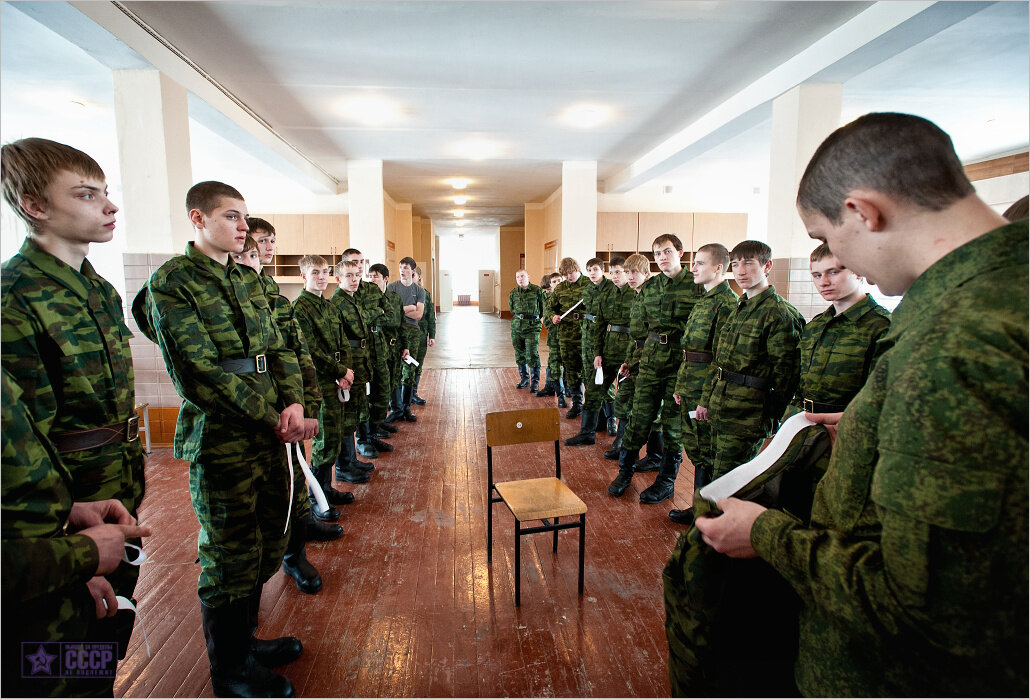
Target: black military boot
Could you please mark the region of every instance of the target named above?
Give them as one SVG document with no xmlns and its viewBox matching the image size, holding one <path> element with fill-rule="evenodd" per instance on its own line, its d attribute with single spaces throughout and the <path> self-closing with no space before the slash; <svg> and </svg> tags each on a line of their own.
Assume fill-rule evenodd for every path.
<svg viewBox="0 0 1030 699">
<path fill-rule="evenodd" d="M 251 649 L 250 600 L 244 597 L 219 607 L 211 607 L 201 602 L 202 627 L 206 642 L 213 692 L 218 697 L 295 697 L 293 686 L 289 680 L 265 667 L 255 657 Z"/>
<path fill-rule="evenodd" d="M 364 421 L 364 428 L 368 442 L 373 448 L 379 452 L 393 452 L 394 446 L 381 440 L 390 436 L 389 432 L 380 433 L 372 427 L 368 421 Z"/>
<path fill-rule="evenodd" d="M 581 418 L 581 428 L 578 434 L 564 441 L 565 446 L 594 445 L 596 439 L 595 435 L 596 425 L 598 421 L 598 413 L 593 411 L 583 410 Z"/>
<path fill-rule="evenodd" d="M 332 485 L 333 480 L 332 477 L 333 472 L 330 463 L 320 467 L 315 475 L 320 485 L 328 503 L 332 506 L 351 504 L 354 500 L 354 493 L 337 490 Z"/>
<path fill-rule="evenodd" d="M 402 400 L 401 402 L 403 419 L 408 422 L 416 422 L 417 418 L 411 411 L 411 403 L 413 391 L 413 386 L 402 386 Z"/>
<path fill-rule="evenodd" d="M 685 509 L 674 509 L 669 512 L 669 518 L 678 524 L 689 525 L 694 524 L 695 515 L 692 507 Z M 695 465 L 694 486 L 695 493 L 711 481 L 708 471 L 703 466 Z"/>
<path fill-rule="evenodd" d="M 619 457 L 619 451 L 621 447 L 626 425 L 626 420 L 616 420 L 618 421 L 616 436 L 612 444 L 610 449 L 604 452 L 604 458 L 611 460 L 617 460 Z"/>
<path fill-rule="evenodd" d="M 607 432 L 609 436 L 617 436 L 618 421 L 614 413 L 614 402 L 604 402 L 605 410 Z"/>
<path fill-rule="evenodd" d="M 312 518 L 317 521 L 324 522 L 334 522 L 338 520 L 340 515 L 329 496 L 329 491 L 332 487 L 326 485 L 326 475 L 331 473 L 331 464 L 324 464 L 315 472 L 316 478 L 321 486 L 326 499 L 329 504 L 329 508 L 325 511 L 321 510 L 316 498 L 309 492 L 310 513 Z M 329 480 L 331 481 L 331 474 Z"/>
<path fill-rule="evenodd" d="M 418 395 L 417 391 L 421 376 L 421 372 L 415 376 L 415 383 L 412 392 L 412 403 L 418 406 L 422 406 L 426 405 L 426 401 Z"/>
<path fill-rule="evenodd" d="M 307 519 L 303 517 L 296 517 L 293 521 L 285 555 L 283 559 L 282 569 L 285 574 L 294 578 L 298 589 L 307 594 L 316 594 L 322 587 L 322 581 L 318 572 L 306 558 L 304 547 L 307 539 Z M 264 662 L 259 654 L 255 652 L 256 656 L 261 663 L 269 667 L 275 667 L 293 659 L 271 664 Z M 252 626 L 256 630 L 256 612 Z"/>
<path fill-rule="evenodd" d="M 306 519 L 307 524 L 306 537 L 308 541 L 318 541 L 325 542 L 335 540 L 341 537 L 343 533 L 343 529 L 339 524 L 322 522 L 314 517 L 314 508 L 310 508 L 309 513 Z"/>
<path fill-rule="evenodd" d="M 402 388 L 396 388 L 391 392 L 390 410 L 384 420 L 384 424 L 390 424 L 404 419 L 404 413 L 402 407 Z"/>
<path fill-rule="evenodd" d="M 545 374 L 545 381 L 543 387 L 535 393 L 537 397 L 547 397 L 556 395 L 555 387 L 550 370 L 548 367 Z"/>
<path fill-rule="evenodd" d="M 602 432 L 606 431 L 609 412 L 610 404 L 606 402 L 602 402 L 598 414 L 598 418 L 595 425 L 595 432 Z"/>
<path fill-rule="evenodd" d="M 363 464 L 357 460 L 353 434 L 344 437 L 340 458 L 338 459 L 335 471 L 337 479 L 356 484 L 368 483 L 370 479 L 369 473 L 355 464 Z"/>
<path fill-rule="evenodd" d="M 540 377 L 540 367 L 531 367 L 531 377 L 530 392 L 537 395 L 539 383 Z"/>
<path fill-rule="evenodd" d="M 388 438 L 389 435 L 395 434 L 400 430 L 391 424 L 386 423 L 384 418 L 384 421 L 379 423 L 376 427 L 379 432 L 377 435 L 380 439 Z"/>
<path fill-rule="evenodd" d="M 573 419 L 580 416 L 583 410 L 582 386 L 577 386 L 568 390 L 572 399 L 572 408 L 565 414 L 566 419 Z"/>
<path fill-rule="evenodd" d="M 640 502 L 647 504 L 655 504 L 673 497 L 675 482 L 679 466 L 682 460 L 682 451 L 674 455 L 671 449 L 665 451 L 661 463 L 660 472 L 654 483 L 640 494 Z"/>
<path fill-rule="evenodd" d="M 646 452 L 645 456 L 634 464 L 635 471 L 643 473 L 646 472 L 654 472 L 659 470 L 661 465 L 663 454 L 663 438 L 661 429 L 653 427 L 648 439 Z"/>
<path fill-rule="evenodd" d="M 259 587 L 257 592 L 248 598 L 248 605 L 251 634 L 251 651 L 257 661 L 262 665 L 269 668 L 278 667 L 294 661 L 299 658 L 303 650 L 302 643 L 298 638 L 290 636 L 267 640 L 259 639 L 255 637 L 258 625 L 258 620 L 261 592 Z"/>
<path fill-rule="evenodd" d="M 520 377 L 520 381 L 515 386 L 516 389 L 521 389 L 529 386 L 530 380 L 528 368 L 528 365 L 518 365 L 518 369 Z"/>
<path fill-rule="evenodd" d="M 369 437 L 368 422 L 362 422 L 357 425 L 357 452 L 363 456 L 370 459 L 377 459 L 379 454 L 377 449 L 371 442 Z"/>
<path fill-rule="evenodd" d="M 630 485 L 633 474 L 633 463 L 635 455 L 630 453 L 627 449 L 620 447 L 618 460 L 619 462 L 619 473 L 609 486 L 608 490 L 609 494 L 615 497 L 620 497 Z"/>
<path fill-rule="evenodd" d="M 557 404 L 559 408 L 564 408 L 568 407 L 566 400 L 564 379 L 560 378 L 555 383 L 555 389 L 557 397 Z"/>
</svg>

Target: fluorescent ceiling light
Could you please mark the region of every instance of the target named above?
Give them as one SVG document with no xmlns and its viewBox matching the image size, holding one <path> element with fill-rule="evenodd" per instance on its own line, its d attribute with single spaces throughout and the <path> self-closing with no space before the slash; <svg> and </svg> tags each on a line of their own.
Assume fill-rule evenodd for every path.
<svg viewBox="0 0 1030 699">
<path fill-rule="evenodd" d="M 458 227 L 463 227 L 467 224 L 464 220 L 460 220 L 454 223 Z"/>
<path fill-rule="evenodd" d="M 498 143 L 484 139 L 478 138 L 473 138 L 454 145 L 454 152 L 459 156 L 475 161 L 485 160 L 499 155 L 501 151 L 501 147 Z"/>
<path fill-rule="evenodd" d="M 465 189 L 470 182 L 470 180 L 466 178 L 451 178 L 445 181 L 445 183 L 453 187 L 454 189 L 461 190 Z"/>
<path fill-rule="evenodd" d="M 613 113 L 611 108 L 603 105 L 582 104 L 572 106 L 566 109 L 561 115 L 561 119 L 568 124 L 578 128 L 592 128 L 610 120 Z"/>
<path fill-rule="evenodd" d="M 463 206 L 469 200 L 469 196 L 457 196 L 452 198 L 455 204 L 459 206 Z"/>
<path fill-rule="evenodd" d="M 453 212 L 454 216 L 458 218 L 462 218 L 464 217 L 466 212 L 462 209 L 458 209 Z"/>
<path fill-rule="evenodd" d="M 343 115 L 353 120 L 369 126 L 384 126 L 401 120 L 403 116 L 402 112 L 396 103 L 380 97 L 372 96 L 356 96 L 342 99 L 339 103 L 339 109 Z"/>
</svg>

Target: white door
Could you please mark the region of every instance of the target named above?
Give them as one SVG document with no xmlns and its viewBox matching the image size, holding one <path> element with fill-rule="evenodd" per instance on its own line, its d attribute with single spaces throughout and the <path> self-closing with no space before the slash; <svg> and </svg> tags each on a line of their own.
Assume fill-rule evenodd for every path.
<svg viewBox="0 0 1030 699">
<path fill-rule="evenodd" d="M 441 270 L 439 278 L 439 298 L 437 301 L 439 304 L 441 312 L 451 311 L 453 306 L 452 285 L 451 272 L 448 270 Z"/>
<path fill-rule="evenodd" d="M 484 313 L 492 313 L 494 310 L 494 282 L 495 272 L 492 270 L 479 270 L 479 312 Z"/>
</svg>

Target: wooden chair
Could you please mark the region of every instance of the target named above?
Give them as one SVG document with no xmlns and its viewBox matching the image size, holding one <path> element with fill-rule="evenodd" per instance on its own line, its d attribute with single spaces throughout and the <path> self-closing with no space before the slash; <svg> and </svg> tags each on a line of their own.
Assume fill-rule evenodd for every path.
<svg viewBox="0 0 1030 699">
<path fill-rule="evenodd" d="M 583 595 L 586 506 L 561 479 L 560 452 L 560 418 L 557 408 L 494 412 L 486 415 L 488 482 L 488 562 L 492 561 L 492 509 L 494 503 L 503 502 L 513 514 L 515 521 L 515 606 L 520 606 L 520 542 L 523 535 L 544 532 L 553 532 L 553 551 L 557 554 L 558 530 L 580 529 L 578 593 Z M 492 447 L 548 441 L 554 441 L 555 461 L 555 477 L 540 478 L 494 483 L 493 474 Z M 558 518 L 579 515 L 578 521 L 560 523 Z M 543 525 L 523 528 L 522 522 L 542 521 Z"/>
</svg>

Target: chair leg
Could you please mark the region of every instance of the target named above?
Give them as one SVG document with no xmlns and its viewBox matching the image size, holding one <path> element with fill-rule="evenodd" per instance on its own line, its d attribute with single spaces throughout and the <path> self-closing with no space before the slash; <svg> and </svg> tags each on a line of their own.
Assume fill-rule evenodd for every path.
<svg viewBox="0 0 1030 699">
<path fill-rule="evenodd" d="M 515 583 L 515 606 L 520 607 L 520 574 L 521 570 L 520 559 L 520 543 L 521 539 L 520 532 L 520 523 L 516 518 L 515 523 L 515 569 L 514 573 Z"/>
<path fill-rule="evenodd" d="M 488 563 L 492 561 L 492 509 L 493 503 L 491 502 L 492 498 L 492 488 L 488 488 L 487 507 L 488 505 L 488 529 L 487 536 L 488 534 L 487 559 Z"/>
<path fill-rule="evenodd" d="M 553 532 L 553 553 L 557 553 L 558 545 L 558 531 L 556 528 Z M 554 523 L 556 526 L 559 522 L 559 518 L 555 516 Z"/>
<path fill-rule="evenodd" d="M 579 563 L 579 595 L 583 595 L 584 585 L 584 573 L 585 551 L 585 513 L 580 515 L 580 530 Z"/>
</svg>

